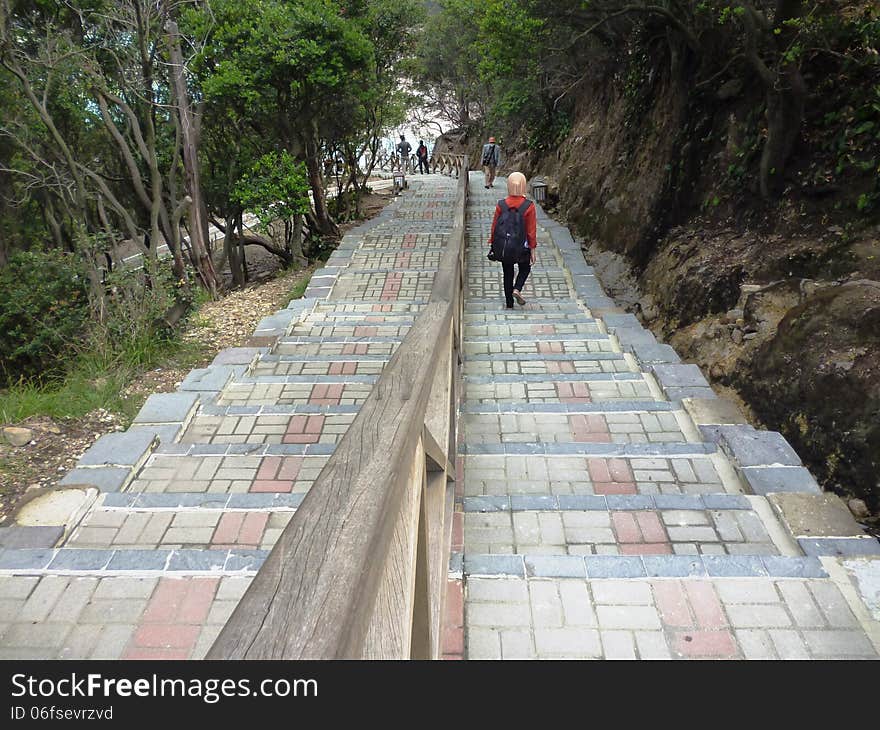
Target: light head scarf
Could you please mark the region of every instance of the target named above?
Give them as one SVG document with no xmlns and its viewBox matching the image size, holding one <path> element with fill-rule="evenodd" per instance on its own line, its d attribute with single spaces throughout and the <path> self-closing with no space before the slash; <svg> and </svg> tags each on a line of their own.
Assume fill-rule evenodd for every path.
<svg viewBox="0 0 880 730">
<path fill-rule="evenodd" d="M 527 182 L 525 176 L 519 172 L 513 172 L 508 176 L 507 181 L 508 194 L 511 196 L 526 196 Z"/>
</svg>

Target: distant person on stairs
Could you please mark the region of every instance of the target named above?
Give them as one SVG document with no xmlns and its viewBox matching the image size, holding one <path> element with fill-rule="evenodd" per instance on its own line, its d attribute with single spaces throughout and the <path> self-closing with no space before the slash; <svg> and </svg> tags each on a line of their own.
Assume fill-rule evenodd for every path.
<svg viewBox="0 0 880 730">
<path fill-rule="evenodd" d="M 416 153 L 418 161 L 418 165 L 420 174 L 424 174 L 429 172 L 428 161 L 428 149 L 423 140 L 420 140 Z"/>
<path fill-rule="evenodd" d="M 493 187 L 497 169 L 500 163 L 500 149 L 496 142 L 494 137 L 489 137 L 488 143 L 485 144 L 482 149 L 482 158 L 481 160 L 484 171 L 485 181 L 484 186 L 486 189 Z"/>
<path fill-rule="evenodd" d="M 527 184 L 525 176 L 518 172 L 512 172 L 507 179 L 508 196 L 496 205 L 489 241 L 490 248 L 496 235 L 509 243 L 507 247 L 502 240 L 496 241 L 496 251 L 506 250 L 501 260 L 506 308 L 514 308 L 514 300 L 524 306 L 526 302 L 521 293 L 536 259 L 535 250 L 537 245 L 536 230 L 536 215 L 535 206 L 525 197 Z M 514 265 L 519 268 L 514 282 Z"/>
</svg>

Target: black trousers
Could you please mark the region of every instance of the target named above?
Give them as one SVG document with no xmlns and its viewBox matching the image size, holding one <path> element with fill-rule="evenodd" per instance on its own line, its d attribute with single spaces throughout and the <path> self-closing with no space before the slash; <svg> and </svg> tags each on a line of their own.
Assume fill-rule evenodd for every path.
<svg viewBox="0 0 880 730">
<path fill-rule="evenodd" d="M 418 164 L 420 173 L 429 173 L 428 162 L 427 158 L 419 158 Z"/>
<path fill-rule="evenodd" d="M 506 304 L 512 306 L 514 301 L 512 293 L 514 289 L 521 292 L 531 271 L 531 263 L 528 257 L 515 264 L 502 262 L 504 292 Z M 518 267 L 515 283 L 514 281 L 514 266 Z"/>
</svg>

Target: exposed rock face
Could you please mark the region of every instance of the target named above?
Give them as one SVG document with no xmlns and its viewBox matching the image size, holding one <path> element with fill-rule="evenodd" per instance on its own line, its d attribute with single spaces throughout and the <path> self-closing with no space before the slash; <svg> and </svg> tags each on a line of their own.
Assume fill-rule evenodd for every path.
<svg viewBox="0 0 880 730">
<path fill-rule="evenodd" d="M 858 280 L 821 290 L 788 312 L 778 326 L 776 336 L 766 341 L 754 355 L 750 369 L 737 374 L 735 383 L 762 419 L 785 435 L 803 458 L 807 460 L 825 486 L 862 497 L 874 511 L 880 509 L 880 281 Z"/>
</svg>

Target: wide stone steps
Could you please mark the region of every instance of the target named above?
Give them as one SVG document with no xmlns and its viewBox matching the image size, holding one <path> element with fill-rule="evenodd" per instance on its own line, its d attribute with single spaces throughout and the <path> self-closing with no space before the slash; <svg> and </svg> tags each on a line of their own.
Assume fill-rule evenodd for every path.
<svg viewBox="0 0 880 730">
<path fill-rule="evenodd" d="M 878 656 L 880 633 L 846 578 L 846 570 L 824 557 L 833 549 L 860 555 L 870 540 L 818 547 L 798 535 L 781 495 L 768 494 L 772 484 L 811 491 L 815 485 L 795 457 L 773 436 L 722 420 L 720 426 L 704 426 L 693 400 L 715 398 L 696 367 L 680 365 L 677 356 L 608 299 L 568 232 L 539 212 L 538 261 L 524 290 L 527 306 L 504 309 L 499 266 L 484 259 L 491 215 L 498 195 L 472 183 L 469 225 L 470 246 L 465 322 L 461 436 L 460 561 L 453 566 L 454 589 L 463 595 L 463 655 L 469 658 L 850 658 Z"/>
</svg>

